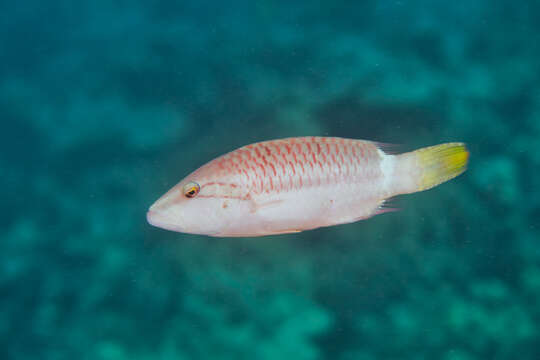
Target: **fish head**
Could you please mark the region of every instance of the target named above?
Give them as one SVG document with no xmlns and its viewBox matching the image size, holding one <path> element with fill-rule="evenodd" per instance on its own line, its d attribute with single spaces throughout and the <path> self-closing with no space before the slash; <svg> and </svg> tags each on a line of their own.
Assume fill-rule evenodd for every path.
<svg viewBox="0 0 540 360">
<path fill-rule="evenodd" d="M 151 225 L 168 230 L 186 233 L 216 236 L 223 236 L 230 227 L 242 220 L 243 214 L 249 214 L 249 207 L 246 200 L 247 193 L 238 174 L 219 169 L 214 162 L 205 165 L 189 175 L 169 190 L 150 207 L 147 213 L 147 220 Z"/>
</svg>

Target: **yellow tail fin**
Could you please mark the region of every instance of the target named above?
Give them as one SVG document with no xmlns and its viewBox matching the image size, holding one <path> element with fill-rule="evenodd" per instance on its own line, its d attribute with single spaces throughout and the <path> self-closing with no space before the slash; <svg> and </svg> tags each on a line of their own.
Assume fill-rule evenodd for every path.
<svg viewBox="0 0 540 360">
<path fill-rule="evenodd" d="M 420 169 L 420 179 L 417 191 L 421 191 L 429 189 L 453 178 L 459 175 L 465 171 L 468 163 L 469 153 L 464 143 L 448 143 L 424 148 L 412 152 L 416 155 L 417 163 Z"/>
</svg>

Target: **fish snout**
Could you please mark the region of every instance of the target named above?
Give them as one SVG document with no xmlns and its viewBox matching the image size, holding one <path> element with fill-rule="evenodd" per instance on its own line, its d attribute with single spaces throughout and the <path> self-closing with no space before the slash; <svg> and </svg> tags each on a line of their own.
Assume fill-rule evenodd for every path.
<svg viewBox="0 0 540 360">
<path fill-rule="evenodd" d="M 153 210 L 152 208 L 147 211 L 146 217 L 148 222 L 153 226 L 161 228 L 167 230 L 182 232 L 182 228 L 178 224 L 176 220 L 164 211 L 158 210 Z"/>
</svg>

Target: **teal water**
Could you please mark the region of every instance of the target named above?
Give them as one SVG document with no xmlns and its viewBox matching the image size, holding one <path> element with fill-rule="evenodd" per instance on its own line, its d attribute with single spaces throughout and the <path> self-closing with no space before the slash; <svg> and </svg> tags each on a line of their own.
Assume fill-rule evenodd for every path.
<svg viewBox="0 0 540 360">
<path fill-rule="evenodd" d="M 102 359 L 106 360 L 233 359 L 363 360 L 382 359 L 540 359 L 540 4 L 536 1 L 322 1 L 94 1 L 25 1 L 0 4 L 0 183 L 3 189 L 0 225 L 0 359 Z M 149 226 L 144 217 L 149 205 L 179 180 L 205 162 L 235 148 L 255 141 L 302 135 L 344 136 L 399 144 L 403 151 L 450 141 L 466 141 L 472 155 L 467 173 L 432 190 L 395 199 L 400 210 L 361 222 L 285 236 L 220 239 L 168 232 Z"/>
</svg>

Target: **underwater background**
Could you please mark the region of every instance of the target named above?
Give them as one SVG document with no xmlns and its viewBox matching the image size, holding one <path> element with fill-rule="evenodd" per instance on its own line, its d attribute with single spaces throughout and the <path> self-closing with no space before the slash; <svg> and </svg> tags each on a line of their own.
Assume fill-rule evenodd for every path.
<svg viewBox="0 0 540 360">
<path fill-rule="evenodd" d="M 287 359 L 308 360 L 437 359 L 450 360 L 540 358 L 540 1 L 421 1 L 417 0 L 309 1 L 47 1 L 27 0 L 0 4 L 0 183 L 2 190 L 0 225 L 0 359 Z M 302 135 L 341 136 L 400 144 L 402 152 L 448 141 L 466 141 L 471 153 L 469 170 L 463 175 L 430 191 L 399 197 L 395 202 L 401 211 L 350 224 L 289 235 L 255 238 L 214 238 L 169 232 L 149 226 L 144 216 L 149 205 L 184 176 L 212 158 L 254 141 Z"/>
</svg>

